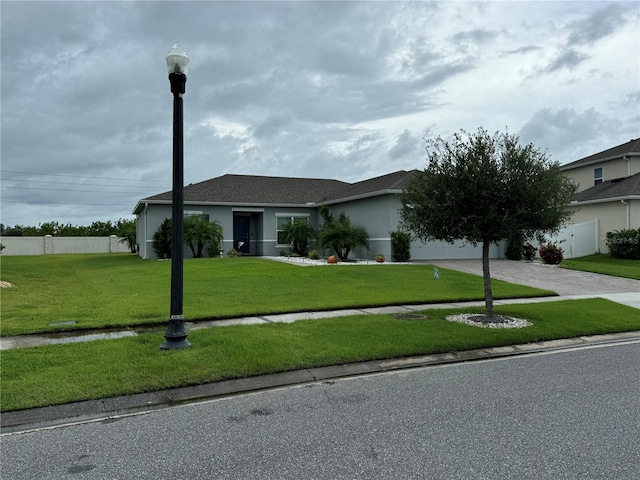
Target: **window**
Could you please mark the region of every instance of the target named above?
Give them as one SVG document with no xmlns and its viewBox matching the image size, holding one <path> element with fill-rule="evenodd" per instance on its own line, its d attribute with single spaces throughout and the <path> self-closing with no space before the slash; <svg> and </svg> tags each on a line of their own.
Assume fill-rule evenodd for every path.
<svg viewBox="0 0 640 480">
<path fill-rule="evenodd" d="M 594 168 L 594 185 L 597 185 L 603 182 L 603 167 L 596 167 L 598 168 Z"/>
<path fill-rule="evenodd" d="M 289 243 L 284 240 L 284 230 L 287 226 L 293 222 L 308 223 L 308 217 L 291 216 L 291 215 L 284 216 L 278 215 L 276 217 L 277 227 L 276 225 L 277 241 L 277 245 L 289 245 Z"/>
</svg>

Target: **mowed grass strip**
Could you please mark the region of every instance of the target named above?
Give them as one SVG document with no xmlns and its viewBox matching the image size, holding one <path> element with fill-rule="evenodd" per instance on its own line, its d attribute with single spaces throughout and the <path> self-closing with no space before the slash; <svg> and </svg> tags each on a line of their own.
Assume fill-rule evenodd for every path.
<svg viewBox="0 0 640 480">
<path fill-rule="evenodd" d="M 303 267 L 259 258 L 237 258 L 189 259 L 184 261 L 184 315 L 187 320 L 219 318 L 314 310 L 444 302 L 483 299 L 482 277 L 440 268 L 440 279 L 435 279 L 431 265 L 331 265 Z M 5 336 L 22 334 L 165 323 L 169 317 L 171 261 L 143 260 L 131 254 L 107 254 L 103 255 L 62 255 L 2 257 L 1 279 L 12 283 L 15 287 L 2 289 L 2 312 L 0 333 Z M 553 295 L 553 292 L 493 280 L 494 298 L 514 298 Z M 74 320 L 76 325 L 49 325 Z"/>
<path fill-rule="evenodd" d="M 562 262 L 561 267 L 571 269 L 620 277 L 640 280 L 640 260 L 636 260 L 615 258 L 604 254 L 597 254 L 573 259 L 567 259 Z"/>
<path fill-rule="evenodd" d="M 313 367 L 516 344 L 587 335 L 640 330 L 640 319 L 636 309 L 601 299 L 589 299 L 504 306 L 496 307 L 496 313 L 528 319 L 534 326 L 521 329 L 488 329 L 445 321 L 445 315 L 458 313 L 462 310 L 427 310 L 428 319 L 421 321 L 400 320 L 391 315 L 369 315 L 277 324 L 223 327 L 194 331 L 189 334 L 190 348 L 177 351 L 160 351 L 158 347 L 163 340 L 162 334 L 147 334 L 121 339 L 59 345 L 5 351 L 0 358 L 2 377 L 2 411 L 8 411 L 137 393 Z M 463 311 L 481 313 L 482 308 L 470 308 Z"/>
</svg>

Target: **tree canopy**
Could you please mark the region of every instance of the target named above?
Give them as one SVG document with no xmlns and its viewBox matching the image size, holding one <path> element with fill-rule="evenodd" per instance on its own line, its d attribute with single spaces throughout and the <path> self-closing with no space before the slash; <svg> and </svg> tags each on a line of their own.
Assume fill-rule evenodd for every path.
<svg viewBox="0 0 640 480">
<path fill-rule="evenodd" d="M 483 268 L 487 317 L 494 317 L 489 268 L 489 245 L 518 234 L 530 239 L 537 234 L 556 232 L 570 217 L 569 203 L 578 187 L 560 171 L 558 162 L 551 162 L 547 154 L 531 144 L 521 146 L 518 137 L 507 132 L 491 135 L 480 127 L 476 133 L 468 133 L 461 129 L 449 142 L 439 138 L 427 142 L 427 167 L 413 178 L 406 187 L 402 197 L 401 217 L 405 227 L 422 240 L 442 240 L 452 243 L 456 240 L 465 240 L 473 245 L 482 244 Z"/>
</svg>

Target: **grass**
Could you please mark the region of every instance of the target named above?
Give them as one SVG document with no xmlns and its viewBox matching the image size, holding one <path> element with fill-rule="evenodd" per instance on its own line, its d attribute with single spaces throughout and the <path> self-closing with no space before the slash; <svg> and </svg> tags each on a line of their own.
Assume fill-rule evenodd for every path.
<svg viewBox="0 0 640 480">
<path fill-rule="evenodd" d="M 440 279 L 435 279 L 431 265 L 367 265 L 302 267 L 260 258 L 235 258 L 192 259 L 184 261 L 184 315 L 187 320 L 206 319 L 326 309 L 355 308 L 399 304 L 419 304 L 483 299 L 482 277 L 440 268 Z M 170 261 L 145 260 L 130 254 L 76 255 L 14 256 L 2 257 L 1 280 L 11 282 L 15 287 L 2 289 L 1 335 L 11 335 L 166 323 L 169 313 L 170 283 Z M 492 280 L 494 298 L 518 298 L 549 295 L 553 292 Z M 49 325 L 74 320 L 76 325 Z"/>
<path fill-rule="evenodd" d="M 2 377 L 2 411 L 8 411 L 123 395 L 291 370 L 362 361 L 490 347 L 640 329 L 640 320 L 635 309 L 601 299 L 590 299 L 502 306 L 496 308 L 497 313 L 529 319 L 534 325 L 521 329 L 486 329 L 445 321 L 444 316 L 461 310 L 425 310 L 430 319 L 423 321 L 401 321 L 390 315 L 374 315 L 337 318 L 290 323 L 223 327 L 190 332 L 191 348 L 177 351 L 159 351 L 158 346 L 163 341 L 162 334 L 146 334 L 122 339 L 40 347 L 5 351 L 0 358 Z M 467 308 L 464 312 L 482 312 L 477 308 Z"/>
<path fill-rule="evenodd" d="M 597 254 L 577 258 L 564 260 L 560 266 L 570 269 L 621 277 L 633 279 L 640 279 L 640 260 L 622 259 L 614 258 L 609 255 L 601 254 Z"/>
</svg>

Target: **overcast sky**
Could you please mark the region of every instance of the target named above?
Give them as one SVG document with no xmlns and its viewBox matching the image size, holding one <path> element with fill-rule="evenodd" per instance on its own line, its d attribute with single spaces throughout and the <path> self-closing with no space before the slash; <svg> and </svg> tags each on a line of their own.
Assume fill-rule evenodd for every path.
<svg viewBox="0 0 640 480">
<path fill-rule="evenodd" d="M 239 2 L 61 2 L 1 1 L 1 221 L 6 225 L 37 225 L 51 220 L 78 225 L 129 217 L 138 199 L 172 189 L 172 100 L 164 56 L 175 42 L 180 42 L 191 59 L 184 103 L 185 184 L 211 179 L 227 173 L 340 179 L 351 183 L 395 171 L 425 168 L 425 138 L 448 137 L 461 129 L 473 132 L 482 126 L 491 132 L 508 130 L 548 152 L 552 160 L 566 163 L 640 137 L 640 3 L 583 1 L 497 2 Z"/>
</svg>

